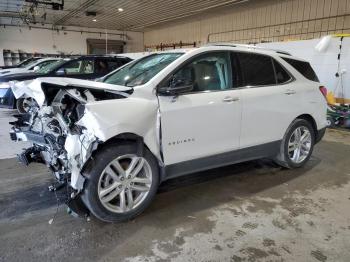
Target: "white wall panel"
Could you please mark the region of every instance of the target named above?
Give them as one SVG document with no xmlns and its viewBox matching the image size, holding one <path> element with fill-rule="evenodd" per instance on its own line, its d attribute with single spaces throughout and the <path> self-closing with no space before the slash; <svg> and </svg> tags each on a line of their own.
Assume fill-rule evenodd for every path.
<svg viewBox="0 0 350 262">
<path fill-rule="evenodd" d="M 326 86 L 328 90 L 333 91 L 337 97 L 342 97 L 342 92 L 340 84 L 340 79 L 335 76 L 338 66 L 338 58 L 340 41 L 340 37 L 333 37 L 329 46 L 325 52 L 320 53 L 315 50 L 315 47 L 321 39 L 316 39 L 301 41 L 280 42 L 259 44 L 258 46 L 282 50 L 292 53 L 291 54 L 309 61 L 316 72 L 322 84 Z M 343 39 L 340 63 L 340 71 L 344 69 L 347 72 L 341 77 L 343 78 L 344 98 L 350 99 L 350 36 Z"/>
<path fill-rule="evenodd" d="M 3 49 L 8 49 L 13 51 L 20 50 L 27 52 L 47 53 L 54 54 L 61 52 L 76 54 L 87 54 L 87 46 L 86 39 L 105 39 L 104 30 L 98 29 L 85 28 L 67 27 L 67 29 L 84 30 L 92 31 L 96 32 L 100 31 L 102 35 L 76 32 L 67 32 L 61 31 L 59 32 L 48 30 L 22 28 L 14 27 L 0 27 L 0 65 L 4 65 L 3 58 Z M 126 32 L 129 38 L 124 40 L 118 35 L 109 35 L 109 40 L 121 40 L 126 41 L 125 52 L 136 52 L 143 51 L 143 33 L 135 32 Z M 110 30 L 107 32 L 120 33 L 124 32 Z"/>
<path fill-rule="evenodd" d="M 163 44 L 182 41 L 185 42 L 191 42 L 196 41 L 199 45 L 207 42 L 208 33 L 220 33 L 211 36 L 210 41 L 229 41 L 245 43 L 251 42 L 270 41 L 280 41 L 317 38 L 330 33 L 350 33 L 350 0 L 251 0 L 251 1 L 223 9 L 213 10 L 205 14 L 200 15 L 155 27 L 147 28 L 144 35 L 144 40 L 145 46 Z"/>
</svg>

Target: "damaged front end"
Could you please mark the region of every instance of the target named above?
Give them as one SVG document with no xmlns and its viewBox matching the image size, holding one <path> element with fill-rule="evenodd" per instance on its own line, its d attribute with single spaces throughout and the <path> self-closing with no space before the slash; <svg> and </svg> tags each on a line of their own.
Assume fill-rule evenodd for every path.
<svg viewBox="0 0 350 262">
<path fill-rule="evenodd" d="M 76 196 L 83 190 L 85 178 L 82 174 L 84 166 L 100 142 L 99 138 L 79 120 L 85 115 L 85 104 L 104 100 L 125 98 L 129 96 L 130 91 L 107 90 L 98 86 L 93 87 L 81 86 L 76 85 L 76 81 L 68 81 L 63 84 L 58 84 L 53 81 L 45 81 L 38 79 L 28 83 L 14 84 L 12 88 L 16 98 L 23 97 L 33 97 L 36 102 L 31 105 L 28 113 L 14 116 L 18 119 L 10 123 L 12 126 L 10 133 L 11 139 L 15 141 L 28 141 L 32 142 L 32 147 L 25 149 L 18 157 L 23 164 L 27 165 L 33 162 L 44 163 L 49 168 L 56 179 L 58 187 L 62 185 L 69 185 L 70 191 L 67 203 Z"/>
</svg>

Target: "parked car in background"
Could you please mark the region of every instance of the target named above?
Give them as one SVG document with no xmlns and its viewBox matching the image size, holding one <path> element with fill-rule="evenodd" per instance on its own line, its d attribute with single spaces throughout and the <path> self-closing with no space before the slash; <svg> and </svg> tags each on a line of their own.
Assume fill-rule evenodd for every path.
<svg viewBox="0 0 350 262">
<path fill-rule="evenodd" d="M 0 78 L 8 75 L 21 73 L 34 72 L 45 66 L 57 61 L 60 58 L 42 58 L 35 60 L 22 67 L 6 69 L 0 70 Z"/>
<path fill-rule="evenodd" d="M 17 64 L 9 66 L 0 66 L 0 70 L 4 69 L 17 68 L 22 68 L 26 66 L 30 63 L 39 59 L 41 59 L 41 57 L 32 57 L 27 59 L 26 59 L 23 61 Z"/>
<path fill-rule="evenodd" d="M 216 44 L 187 51 L 179 50 L 153 54 L 130 63 L 103 78 L 101 82 L 60 78 L 40 78 L 28 83 L 13 84 L 12 88 L 17 98 L 25 95 L 35 97 L 37 104 L 30 109 L 28 114 L 22 114 L 14 124 L 10 137 L 14 140 L 33 141 L 33 146 L 25 150 L 20 157 L 22 163 L 45 162 L 62 187 L 71 189 L 66 202 L 71 205 L 82 200 L 86 208 L 99 219 L 110 222 L 117 222 L 131 219 L 143 212 L 154 198 L 160 183 L 168 179 L 195 172 L 255 159 L 269 158 L 285 168 L 299 168 L 306 164 L 312 153 L 315 144 L 321 140 L 325 132 L 327 103 L 325 97 L 325 90 L 309 63 L 284 52 L 231 44 Z"/>
<path fill-rule="evenodd" d="M 41 77 L 63 77 L 83 79 L 88 79 L 92 80 L 103 76 L 125 64 L 133 60 L 130 58 L 118 55 L 119 56 L 103 56 L 94 55 L 90 56 L 82 56 L 74 58 L 60 59 L 33 72 L 20 73 L 1 76 L 0 74 L 0 107 L 17 108 L 20 113 L 24 113 L 32 101 L 31 98 L 23 98 L 16 100 L 10 88 L 10 81 L 23 81 L 32 80 Z"/>
</svg>

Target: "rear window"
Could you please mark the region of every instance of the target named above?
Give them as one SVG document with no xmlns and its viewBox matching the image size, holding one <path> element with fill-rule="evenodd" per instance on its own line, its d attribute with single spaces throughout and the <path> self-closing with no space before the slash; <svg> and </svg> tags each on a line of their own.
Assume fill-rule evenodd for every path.
<svg viewBox="0 0 350 262">
<path fill-rule="evenodd" d="M 300 73 L 306 78 L 312 81 L 319 82 L 319 80 L 316 74 L 312 68 L 310 64 L 310 63 L 302 61 L 292 59 L 283 57 L 281 58 L 284 60 L 292 66 Z"/>
<path fill-rule="evenodd" d="M 250 86 L 257 86 L 272 85 L 276 84 L 275 74 L 273 64 L 271 57 L 263 55 L 258 54 L 244 53 L 238 53 L 238 57 L 239 59 L 242 72 L 245 85 Z"/>
</svg>

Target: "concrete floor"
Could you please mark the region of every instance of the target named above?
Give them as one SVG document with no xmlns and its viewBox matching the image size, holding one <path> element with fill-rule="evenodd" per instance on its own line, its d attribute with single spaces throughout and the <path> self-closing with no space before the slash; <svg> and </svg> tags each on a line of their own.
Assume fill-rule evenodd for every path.
<svg viewBox="0 0 350 262">
<path fill-rule="evenodd" d="M 136 219 L 127 223 L 117 224 L 105 224 L 95 220 L 88 221 L 68 215 L 63 205 L 57 208 L 55 195 L 47 191 L 47 187 L 51 180 L 45 167 L 34 164 L 27 168 L 17 164 L 15 159 L 11 158 L 0 160 L 0 261 L 317 261 L 350 261 L 350 133 L 330 130 L 322 142 L 316 146 L 312 159 L 304 168 L 293 170 L 283 170 L 266 161 L 250 162 L 195 174 L 167 182 L 162 185 L 154 202 L 146 212 Z M 0 141 L 1 149 L 6 141 Z M 53 223 L 48 222 L 54 217 Z"/>
</svg>

